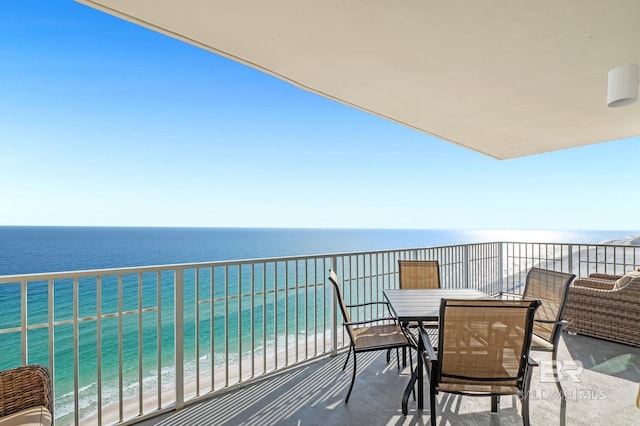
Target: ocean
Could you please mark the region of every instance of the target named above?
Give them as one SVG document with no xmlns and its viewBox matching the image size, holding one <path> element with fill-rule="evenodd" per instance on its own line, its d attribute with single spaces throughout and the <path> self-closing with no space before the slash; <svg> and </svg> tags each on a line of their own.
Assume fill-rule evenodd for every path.
<svg viewBox="0 0 640 426">
<path fill-rule="evenodd" d="M 579 231 L 427 230 L 353 229 L 287 229 L 265 228 L 167 228 L 123 227 L 0 227 L 0 275 L 54 272 L 229 260 L 367 251 L 500 241 L 599 243 L 635 235 L 639 231 Z"/>
<path fill-rule="evenodd" d="M 426 230 L 322 229 L 210 228 L 77 227 L 0 227 L 0 276 L 11 275 L 142 266 L 351 252 L 447 245 L 493 241 L 599 243 L 627 238 L 638 233 L 634 231 L 518 231 Z M 59 424 L 69 424 L 73 405 L 73 355 L 71 341 L 72 329 L 71 325 L 58 327 L 55 335 L 56 361 L 56 417 Z M 80 403 L 83 417 L 92 415 L 97 409 L 95 397 L 96 357 L 95 339 L 96 325 L 93 320 L 80 325 L 81 394 Z M 102 395 L 107 404 L 117 401 L 118 362 L 117 353 L 117 322 L 114 318 L 103 322 L 103 379 L 106 385 Z M 0 308 L 4 310 L 0 322 L 0 329 L 20 325 L 19 285 L 0 285 Z M 132 361 L 125 366 L 125 375 L 133 377 L 124 396 L 135 395 L 137 372 L 137 322 L 124 322 L 124 345 L 132 348 L 124 357 Z M 144 334 L 145 381 L 151 386 L 156 377 L 157 353 L 154 314 L 143 319 L 150 332 Z M 20 364 L 20 333 L 0 333 L 0 370 Z M 30 362 L 47 363 L 48 350 L 47 329 L 30 331 L 29 343 Z M 56 283 L 56 320 L 72 317 L 72 283 Z M 80 300 L 90 302 L 81 304 L 80 317 L 95 314 L 95 285 L 81 282 Z M 41 294 L 42 304 L 30 302 L 29 322 L 46 322 L 46 294 Z M 138 295 L 134 276 L 131 282 L 124 282 L 125 293 L 124 309 L 136 309 Z M 167 326 L 163 327 L 162 346 L 173 347 L 172 317 L 166 317 Z M 103 308 L 105 312 L 118 310 L 115 294 L 104 293 Z M 194 328 L 187 326 L 184 337 L 186 348 L 194 348 L 195 336 L 187 331 Z M 206 347 L 210 331 L 206 321 L 200 330 L 205 339 L 201 342 Z M 173 352 L 163 350 L 163 365 L 171 366 Z M 151 283 L 144 297 L 155 301 L 155 285 Z M 214 353 L 210 361 L 217 365 L 227 361 Z M 216 328 L 213 333 L 222 341 L 226 330 Z M 239 343 L 231 336 L 229 344 L 232 351 Z M 171 371 L 168 367 L 165 383 L 171 383 Z M 193 312 L 188 312 L 187 325 L 193 317 Z M 105 279 L 103 288 L 114 284 Z M 194 357 L 194 353 L 186 353 L 186 358 Z M 230 310 L 230 317 L 239 313 Z M 229 324 L 238 323 L 232 317 Z M 242 347 L 250 347 L 246 341 Z M 277 334 L 284 335 L 284 329 Z"/>
</svg>

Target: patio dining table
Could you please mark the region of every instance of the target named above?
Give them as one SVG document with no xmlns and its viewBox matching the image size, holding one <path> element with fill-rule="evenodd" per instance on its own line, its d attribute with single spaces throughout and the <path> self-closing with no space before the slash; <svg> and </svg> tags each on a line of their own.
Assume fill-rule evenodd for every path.
<svg viewBox="0 0 640 426">
<path fill-rule="evenodd" d="M 438 289 L 387 289 L 383 290 L 384 295 L 390 305 L 392 311 L 400 323 L 417 322 L 420 327 L 426 322 L 438 321 L 440 310 L 441 299 L 456 299 L 489 300 L 493 297 L 474 289 L 448 289 L 440 288 Z M 424 409 L 424 397 L 423 382 L 424 378 L 422 356 L 417 356 L 417 368 L 413 374 L 417 375 L 418 392 L 417 399 L 418 409 Z M 403 396 L 402 409 L 403 413 L 407 414 L 407 401 L 412 389 L 408 388 Z M 422 339 L 417 338 L 418 354 L 425 350 Z"/>
</svg>

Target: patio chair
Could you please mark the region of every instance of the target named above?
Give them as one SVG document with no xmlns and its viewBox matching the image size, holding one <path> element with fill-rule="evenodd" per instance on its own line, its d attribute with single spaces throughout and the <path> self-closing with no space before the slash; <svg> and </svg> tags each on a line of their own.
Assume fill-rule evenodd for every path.
<svg viewBox="0 0 640 426">
<path fill-rule="evenodd" d="M 397 348 L 412 348 L 412 343 L 404 329 L 398 325 L 396 319 L 392 315 L 387 302 L 371 302 L 353 305 L 346 305 L 341 294 L 336 272 L 331 269 L 329 279 L 333 285 L 343 318 L 343 325 L 346 329 L 350 339 L 349 351 L 343 367 L 343 372 L 353 351 L 353 371 L 350 386 L 344 403 L 348 403 L 353 387 L 356 375 L 357 362 L 356 353 L 383 350 L 396 349 L 396 356 L 399 369 L 400 367 L 399 357 Z M 374 305 L 384 305 L 389 316 L 361 321 L 352 321 L 349 312 L 349 308 L 357 308 Z M 390 359 L 389 352 L 387 352 L 387 363 Z M 413 368 L 411 364 L 411 372 Z"/>
<path fill-rule="evenodd" d="M 438 260 L 398 260 L 399 289 L 436 289 L 441 288 L 439 265 Z M 432 339 L 437 341 L 437 334 L 438 322 L 424 322 L 423 327 L 429 330 L 430 335 Z M 418 327 L 417 322 L 400 324 L 409 331 Z M 403 349 L 403 362 L 405 358 L 405 354 Z"/>
<path fill-rule="evenodd" d="M 10 369 L 0 372 L 0 426 L 29 424 L 30 425 L 51 425 L 53 421 L 53 410 L 52 383 L 49 369 L 45 366 L 33 364 Z"/>
<path fill-rule="evenodd" d="M 574 274 L 565 273 L 547 270 L 534 267 L 528 272 L 522 299 L 527 300 L 539 300 L 543 303 L 536 313 L 533 330 L 532 345 L 531 349 L 535 351 L 547 351 L 552 353 L 552 366 L 555 382 L 562 400 L 567 400 L 560 382 L 557 367 L 557 352 L 560 338 L 563 328 L 568 323 L 562 319 L 567 298 L 569 285 L 575 278 Z"/>
<path fill-rule="evenodd" d="M 422 354 L 426 366 L 430 360 L 430 405 L 431 425 L 435 426 L 437 416 L 436 395 L 441 392 L 457 394 L 465 396 L 491 396 L 491 412 L 498 412 L 500 395 L 517 395 L 522 404 L 523 425 L 529 426 L 529 388 L 533 366 L 538 366 L 529 356 L 535 314 L 541 301 L 509 300 L 462 300 L 442 299 L 440 311 L 440 330 L 437 357 L 426 331 L 420 329 L 420 336 L 426 349 Z"/>
<path fill-rule="evenodd" d="M 570 324 L 566 327 L 568 331 L 636 347 L 640 347 L 640 292 L 640 271 L 631 271 L 624 275 L 611 275 L 607 278 L 599 274 L 592 274 L 585 278 L 576 279 L 569 289 L 566 308 L 563 317 Z"/>
<path fill-rule="evenodd" d="M 437 260 L 398 260 L 399 286 L 402 289 L 433 289 L 441 287 L 440 281 L 439 264 Z"/>
</svg>

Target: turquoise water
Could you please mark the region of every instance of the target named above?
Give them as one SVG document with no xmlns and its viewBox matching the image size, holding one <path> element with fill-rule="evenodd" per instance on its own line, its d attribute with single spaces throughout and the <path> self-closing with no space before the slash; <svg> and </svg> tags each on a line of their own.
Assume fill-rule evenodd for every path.
<svg viewBox="0 0 640 426">
<path fill-rule="evenodd" d="M 271 263 L 266 269 L 264 284 L 250 289 L 249 271 L 243 270 L 242 285 L 238 285 L 238 269 L 231 267 L 226 278 L 221 267 L 214 270 L 214 313 L 213 317 L 215 350 L 211 354 L 211 303 L 198 305 L 200 317 L 197 340 L 195 331 L 195 303 L 196 285 L 194 269 L 185 271 L 184 284 L 185 309 L 184 314 L 185 369 L 187 377 L 195 375 L 196 339 L 201 346 L 200 355 L 204 373 L 210 370 L 212 361 L 216 367 L 237 363 L 241 337 L 244 357 L 254 351 L 266 350 L 278 337 L 285 338 L 287 326 L 290 339 L 296 327 L 293 309 L 297 306 L 299 335 L 321 333 L 326 329 L 322 318 L 329 318 L 326 288 L 318 291 L 296 288 L 294 277 L 285 278 L 282 264 L 277 271 Z M 137 396 L 139 373 L 142 377 L 146 391 L 155 392 L 157 388 L 158 344 L 162 345 L 162 378 L 166 386 L 172 387 L 174 359 L 174 273 L 167 272 L 160 275 L 161 316 L 159 320 L 157 311 L 142 313 L 139 327 L 140 316 L 136 313 L 123 316 L 122 333 L 123 361 L 123 385 L 125 399 Z M 79 382 L 81 415 L 89 415 L 97 410 L 97 323 L 96 319 L 98 287 L 94 277 L 78 280 L 78 317 L 91 319 L 78 324 Z M 122 282 L 123 305 L 118 307 L 119 284 L 116 276 L 102 276 L 100 310 L 102 315 L 138 310 L 140 300 L 143 309 L 157 307 L 157 274 L 145 272 L 139 282 L 136 274 L 124 276 Z M 73 323 L 55 326 L 54 346 L 55 352 L 56 415 L 62 425 L 73 420 L 65 415 L 73 412 Z M 118 317 L 103 319 L 101 325 L 103 400 L 105 406 L 118 401 L 119 362 L 118 356 L 119 326 Z M 47 324 L 47 282 L 30 282 L 28 286 L 28 325 Z M 54 317 L 56 322 L 73 321 L 73 280 L 57 280 L 54 285 Z M 0 317 L 0 329 L 20 326 L 19 284 L 0 286 L 0 301 L 7 314 Z M 48 328 L 29 331 L 29 362 L 48 364 Z M 199 300 L 211 300 L 211 277 L 210 268 L 200 268 L 199 273 Z M 0 370 L 21 364 L 20 350 L 13 350 L 0 356 Z M 0 347 L 20 348 L 20 333 L 0 334 Z M 288 288 L 288 325 L 285 321 L 285 281 Z M 138 372 L 139 339 L 142 340 L 142 372 Z M 256 283 L 262 283 L 262 269 L 252 270 Z M 242 296 L 239 307 L 239 295 L 251 294 L 253 289 L 259 295 L 252 301 L 250 296 Z M 276 299 L 274 275 L 278 274 L 278 290 Z M 162 324 L 160 343 L 158 339 L 158 322 Z M 316 303 L 320 306 L 317 317 L 313 316 Z M 261 295 L 265 291 L 270 292 L 266 298 Z M 304 282 L 299 273 L 299 283 Z"/>
<path fill-rule="evenodd" d="M 0 275 L 222 260 L 432 246 L 506 239 L 488 231 L 398 230 L 187 229 L 165 228 L 40 228 L 0 227 Z M 328 289 L 322 286 L 317 290 L 295 290 L 295 276 L 272 264 L 266 270 L 264 288 L 253 288 L 254 292 L 271 291 L 265 301 L 261 295 L 253 300 L 253 311 L 249 296 L 242 296 L 239 309 L 237 296 L 252 293 L 247 277 L 253 272 L 257 283 L 262 283 L 262 268 L 242 272 L 242 282 L 238 283 L 238 268 L 230 268 L 227 282 L 222 269 L 215 268 L 213 281 L 214 305 L 214 352 L 210 353 L 211 337 L 211 303 L 200 304 L 199 339 L 195 334 L 195 269 L 185 271 L 185 369 L 187 376 L 195 374 L 196 340 L 200 342 L 204 367 L 236 362 L 239 343 L 245 352 L 264 350 L 263 341 L 272 347 L 276 337 L 288 339 L 296 328 L 295 315 L 289 315 L 289 336 L 285 337 L 285 284 L 288 288 L 287 303 L 292 314 L 297 305 L 299 334 L 323 333 L 329 307 L 324 302 L 329 299 Z M 169 272 L 160 275 L 162 300 L 161 335 L 158 339 L 158 311 L 123 316 L 122 326 L 123 362 L 123 383 L 126 397 L 136 396 L 139 373 L 144 377 L 144 390 L 155 391 L 158 363 L 158 340 L 162 351 L 161 365 L 165 384 L 171 385 L 174 353 L 174 275 Z M 56 416 L 65 424 L 73 406 L 73 324 L 55 326 Z M 79 323 L 80 407 L 83 414 L 96 412 L 97 321 L 92 319 Z M 117 402 L 119 321 L 116 317 L 102 320 L 101 328 L 103 397 L 106 403 Z M 122 311 L 137 311 L 140 298 L 143 308 L 157 307 L 157 279 L 156 273 L 144 273 L 140 282 L 136 274 L 123 276 L 122 284 L 123 302 Z M 528 233 L 536 241 L 594 243 L 632 235 L 627 231 Z M 0 329 L 20 326 L 20 286 L 0 284 Z M 28 324 L 47 324 L 47 282 L 28 284 Z M 72 320 L 74 286 L 70 279 L 55 282 L 54 303 L 55 321 Z M 96 316 L 98 288 L 95 277 L 78 281 L 79 316 L 83 318 Z M 0 334 L 0 370 L 20 365 L 20 333 Z M 29 362 L 48 364 L 48 328 L 29 330 Z M 104 276 L 102 282 L 100 310 L 103 314 L 118 313 L 118 282 L 116 276 Z M 202 268 L 199 272 L 199 300 L 211 299 L 212 279 L 210 269 Z M 142 342 L 143 372 L 138 372 L 139 338 Z M 316 274 L 326 269 L 320 264 L 317 270 L 298 272 Z M 236 297 L 227 306 L 224 296 Z M 274 293 L 277 277 L 279 291 Z M 141 319 L 142 325 L 140 337 L 138 325 Z M 223 346 L 228 334 L 228 347 Z"/>
</svg>

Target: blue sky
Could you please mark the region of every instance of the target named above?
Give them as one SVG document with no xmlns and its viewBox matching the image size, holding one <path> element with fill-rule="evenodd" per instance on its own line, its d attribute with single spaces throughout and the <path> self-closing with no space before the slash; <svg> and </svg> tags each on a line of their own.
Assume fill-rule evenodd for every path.
<svg viewBox="0 0 640 426">
<path fill-rule="evenodd" d="M 510 160 L 499 161 L 306 92 L 247 67 L 68 0 L 47 1 L 5 0 L 0 5 L 0 225 L 204 226 L 397 228 L 638 230 L 638 168 L 634 159 L 640 158 L 640 140 L 634 138 Z"/>
</svg>

